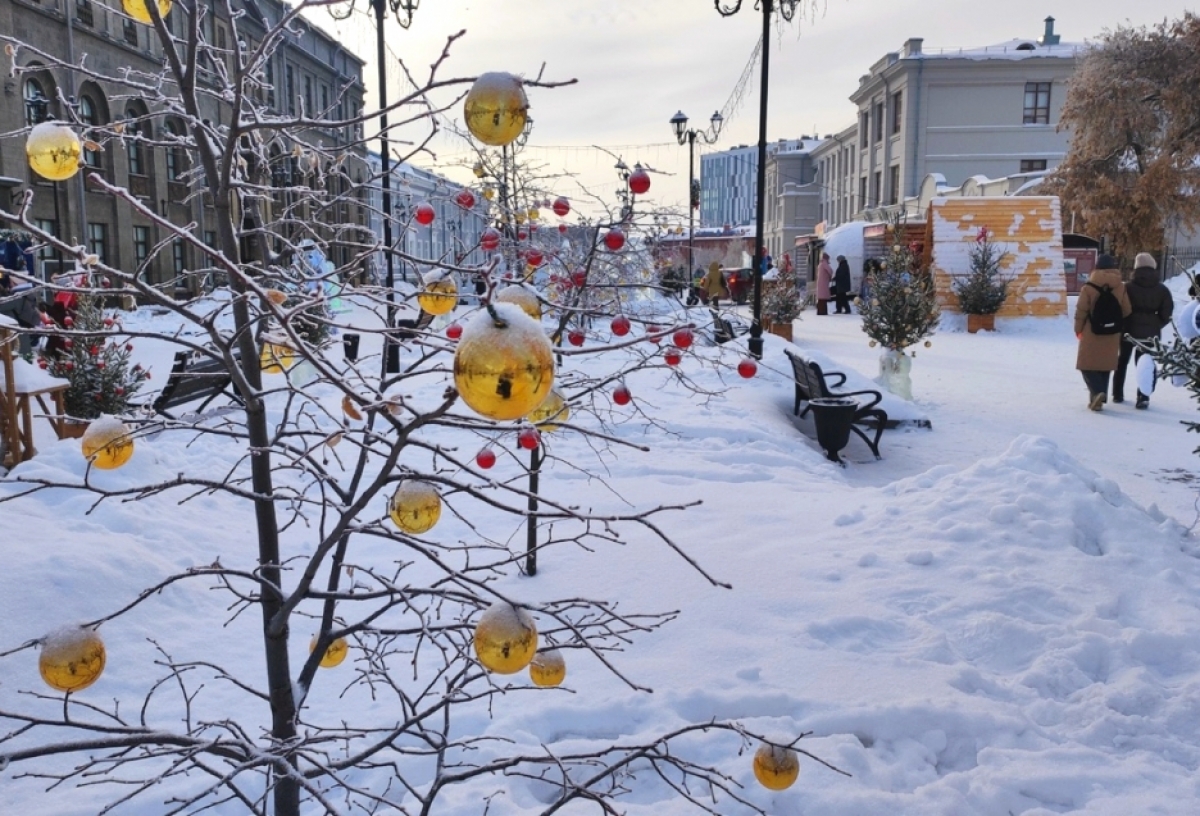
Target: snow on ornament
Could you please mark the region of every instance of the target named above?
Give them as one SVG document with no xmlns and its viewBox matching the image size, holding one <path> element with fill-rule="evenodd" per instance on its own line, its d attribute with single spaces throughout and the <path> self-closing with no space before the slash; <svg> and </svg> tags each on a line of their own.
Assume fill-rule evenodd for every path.
<svg viewBox="0 0 1200 816">
<path fill-rule="evenodd" d="M 109 415 L 103 415 L 90 423 L 81 440 L 82 455 L 94 467 L 105 470 L 116 469 L 127 463 L 134 453 L 134 443 L 131 429 L 119 420 Z"/>
<path fill-rule="evenodd" d="M 603 239 L 606 248 L 614 252 L 618 251 L 625 245 L 625 236 L 623 231 L 616 227 L 612 227 L 605 235 Z"/>
<path fill-rule="evenodd" d="M 630 175 L 628 181 L 628 185 L 631 192 L 638 195 L 644 194 L 649 191 L 651 184 L 651 179 L 648 173 L 638 164 L 635 169 Z"/>
<path fill-rule="evenodd" d="M 480 245 L 482 249 L 489 252 L 496 250 L 499 246 L 501 238 L 500 233 L 493 228 L 488 228 L 481 233 L 480 240 Z"/>
<path fill-rule="evenodd" d="M 569 200 L 565 197 L 560 196 L 553 201 L 552 210 L 558 218 L 564 217 L 570 213 L 570 205 Z"/>
<path fill-rule="evenodd" d="M 631 324 L 628 318 L 623 315 L 616 315 L 611 322 L 611 330 L 614 335 L 619 336 L 624 336 L 628 334 L 631 328 Z"/>
<path fill-rule="evenodd" d="M 474 649 L 479 662 L 488 670 L 498 674 L 512 674 L 520 671 L 530 664 L 535 655 L 537 646 L 537 629 L 533 618 L 524 610 L 499 600 L 484 612 L 476 627 L 473 640 Z"/>
<path fill-rule="evenodd" d="M 585 334 L 582 330 L 574 329 L 567 332 L 567 340 L 570 345 L 577 347 L 583 346 L 586 338 Z"/>
<path fill-rule="evenodd" d="M 672 338 L 674 345 L 680 349 L 687 349 L 694 343 L 694 332 L 689 328 L 682 328 L 675 331 Z"/>
<path fill-rule="evenodd" d="M 445 314 L 453 310 L 457 302 L 457 288 L 453 277 L 448 270 L 436 269 L 424 274 L 422 278 L 422 289 L 417 295 L 418 302 L 423 310 L 435 316 Z"/>
<path fill-rule="evenodd" d="M 421 202 L 415 208 L 414 213 L 414 217 L 417 222 L 423 226 L 427 226 L 433 223 L 436 214 L 433 206 L 428 202 Z"/>
<path fill-rule="evenodd" d="M 478 77 L 464 100 L 464 119 L 468 129 L 477 140 L 492 146 L 504 146 L 514 141 L 522 133 L 527 121 L 529 104 L 520 79 L 510 73 L 498 72 L 489 72 Z"/>
<path fill-rule="evenodd" d="M 490 469 L 495 465 L 497 458 L 495 453 L 490 447 L 486 447 L 477 452 L 475 460 L 477 465 L 482 469 Z"/>
<path fill-rule="evenodd" d="M 758 366 L 754 359 L 749 357 L 745 357 L 738 363 L 737 370 L 740 376 L 747 379 L 752 378 L 756 375 Z"/>
<path fill-rule="evenodd" d="M 544 255 L 542 251 L 536 248 L 530 248 L 526 253 L 526 259 L 527 263 L 535 268 L 541 266 L 544 261 Z"/>
<path fill-rule="evenodd" d="M 43 680 L 52 688 L 58 691 L 70 693 L 79 691 L 92 685 L 102 674 L 106 661 L 106 651 L 102 640 L 95 630 L 78 626 L 67 626 L 52 632 L 43 639 L 39 659 L 39 672 Z"/>
<path fill-rule="evenodd" d="M 50 181 L 62 181 L 73 177 L 80 169 L 83 146 L 80 139 L 70 127 L 52 122 L 42 122 L 32 127 L 26 142 L 26 154 L 29 165 L 37 174 Z"/>
<path fill-rule="evenodd" d="M 539 324 L 513 303 L 496 302 L 490 305 L 495 317 L 487 310 L 480 311 L 467 322 L 455 352 L 453 370 L 455 385 L 464 402 L 479 414 L 500 421 L 522 418 L 542 402 L 552 388 L 554 377 L 553 348 Z"/>
<path fill-rule="evenodd" d="M 407 533 L 415 535 L 425 533 L 436 525 L 440 517 L 442 501 L 434 485 L 420 480 L 405 479 L 397 488 L 388 504 L 388 515 L 398 528 Z"/>
<path fill-rule="evenodd" d="M 153 21 L 146 0 L 122 0 L 122 7 L 125 13 L 140 23 L 151 25 Z M 165 20 L 172 7 L 172 0 L 159 0 L 156 4 L 160 18 Z"/>
<path fill-rule="evenodd" d="M 476 203 L 476 199 L 474 193 L 469 189 L 464 188 L 456 195 L 455 200 L 458 205 L 462 208 L 468 210 L 472 209 Z"/>
<path fill-rule="evenodd" d="M 682 360 L 682 355 L 679 349 L 674 347 L 670 347 L 664 353 L 664 361 L 670 366 L 678 366 Z"/>
<path fill-rule="evenodd" d="M 513 284 L 499 291 L 495 297 L 495 301 L 503 303 L 511 303 L 521 308 L 524 313 L 534 320 L 540 320 L 542 316 L 541 303 L 536 293 L 527 287 L 519 284 Z"/>
<path fill-rule="evenodd" d="M 794 750 L 763 743 L 754 755 L 753 766 L 754 774 L 759 783 L 770 790 L 779 791 L 789 788 L 797 779 L 799 772 L 799 763 L 798 756 Z"/>
<path fill-rule="evenodd" d="M 529 665 L 530 678 L 534 684 L 540 687 L 555 687 L 560 685 L 566 677 L 566 670 L 565 661 L 559 649 L 549 649 L 537 652 Z"/>
<path fill-rule="evenodd" d="M 445 333 L 448 338 L 452 340 L 458 340 L 461 336 L 462 332 L 462 328 L 461 324 L 454 322 L 446 327 Z"/>
<path fill-rule="evenodd" d="M 614 402 L 618 405 L 623 406 L 629 404 L 632 399 L 631 391 L 623 383 L 614 389 L 612 396 Z"/>
<path fill-rule="evenodd" d="M 524 428 L 518 433 L 517 438 L 518 446 L 523 449 L 530 450 L 535 450 L 540 446 L 541 442 L 540 432 L 535 428 Z"/>
<path fill-rule="evenodd" d="M 345 638 L 339 637 L 331 642 L 325 651 L 320 660 L 319 664 L 321 668 L 334 668 L 340 665 L 344 661 L 348 654 L 348 644 Z M 310 654 L 316 649 L 318 642 L 318 637 L 314 635 L 309 644 L 309 650 Z"/>
</svg>

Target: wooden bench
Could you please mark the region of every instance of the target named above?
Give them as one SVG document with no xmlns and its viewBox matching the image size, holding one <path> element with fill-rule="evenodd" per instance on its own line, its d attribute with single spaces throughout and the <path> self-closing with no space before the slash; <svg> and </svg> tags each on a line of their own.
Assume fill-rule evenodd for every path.
<svg viewBox="0 0 1200 816">
<path fill-rule="evenodd" d="M 43 415 L 47 417 L 59 440 L 64 436 L 64 393 L 69 387 L 69 383 L 49 377 L 46 373 L 34 368 L 23 360 L 15 359 L 13 352 L 18 342 L 18 333 L 6 325 L 0 325 L 0 376 L 4 377 L 0 389 L 0 435 L 3 439 L 3 463 L 9 467 L 32 458 L 37 453 L 34 445 L 33 402 L 37 403 Z M 28 367 L 34 376 L 18 376 L 17 367 Z M 51 400 L 51 406 L 46 403 L 47 397 Z"/>
<path fill-rule="evenodd" d="M 155 413 L 174 419 L 169 411 L 198 399 L 203 400 L 196 410 L 201 411 L 218 396 L 224 394 L 241 405 L 244 401 L 232 383 L 232 378 L 223 360 L 186 351 L 176 352 L 171 372 L 161 392 L 150 406 Z"/>
<path fill-rule="evenodd" d="M 807 414 L 811 406 L 805 404 L 804 411 L 800 411 L 801 403 L 810 403 L 813 398 L 842 397 L 869 397 L 869 400 L 856 400 L 859 404 L 854 417 L 851 430 L 867 444 L 877 459 L 881 458 L 879 450 L 879 440 L 888 423 L 887 411 L 876 407 L 884 396 L 876 390 L 844 391 L 836 390 L 846 383 L 846 374 L 839 372 L 824 372 L 818 363 L 809 360 L 791 348 L 784 348 L 791 363 L 795 382 L 795 399 L 793 413 L 801 417 Z M 869 437 L 865 431 L 873 431 L 874 438 Z"/>
</svg>

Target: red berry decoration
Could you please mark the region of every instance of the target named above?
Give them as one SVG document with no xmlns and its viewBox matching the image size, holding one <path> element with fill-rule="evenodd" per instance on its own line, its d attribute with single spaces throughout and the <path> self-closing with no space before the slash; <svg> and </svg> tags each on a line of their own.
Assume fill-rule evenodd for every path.
<svg viewBox="0 0 1200 816">
<path fill-rule="evenodd" d="M 98 360 L 95 365 L 98 370 L 103 370 L 106 366 L 105 360 Z"/>
<path fill-rule="evenodd" d="M 662 327 L 653 324 L 647 327 L 647 331 L 648 339 L 656 344 L 660 344 L 662 339 L 661 335 Z"/>
<path fill-rule="evenodd" d="M 674 344 L 681 349 L 687 349 L 694 343 L 694 334 L 690 328 L 683 328 L 674 332 L 672 339 Z"/>
<path fill-rule="evenodd" d="M 495 251 L 499 246 L 501 238 L 500 233 L 496 230 L 492 228 L 485 229 L 480 237 L 480 245 L 483 250 L 488 251 Z"/>
<path fill-rule="evenodd" d="M 518 434 L 518 443 L 520 447 L 529 450 L 535 450 L 540 444 L 540 434 L 538 430 L 534 428 L 524 428 Z"/>
<path fill-rule="evenodd" d="M 564 217 L 569 214 L 570 210 L 569 200 L 565 197 L 560 196 L 553 201 L 552 209 L 556 216 L 560 217 Z M 562 225 L 561 231 L 565 231 L 565 225 Z"/>
<path fill-rule="evenodd" d="M 110 288 L 112 284 L 110 280 L 106 278 L 101 280 L 101 286 L 104 288 Z"/>
<path fill-rule="evenodd" d="M 127 343 L 124 349 L 128 352 L 132 352 L 134 349 L 134 347 L 132 343 Z"/>
<path fill-rule="evenodd" d="M 617 336 L 624 336 L 628 334 L 631 328 L 631 324 L 628 318 L 623 315 L 618 315 L 612 319 L 611 327 L 612 333 Z"/>
<path fill-rule="evenodd" d="M 639 164 L 629 177 L 628 182 L 629 189 L 634 193 L 640 195 L 646 193 L 650 189 L 651 180 L 649 175 Z"/>
<path fill-rule="evenodd" d="M 68 371 L 72 371 L 75 366 L 73 361 L 67 361 L 64 365 L 64 369 Z"/>
<path fill-rule="evenodd" d="M 39 358 L 37 363 L 39 367 L 44 370 L 48 369 L 48 364 L 46 358 Z"/>
<path fill-rule="evenodd" d="M 529 232 L 532 234 L 538 232 L 538 225 L 535 223 L 531 223 L 529 226 Z"/>
<path fill-rule="evenodd" d="M 622 406 L 629 404 L 632 399 L 632 394 L 626 386 L 622 384 L 615 389 L 612 396 L 615 403 Z"/>
<path fill-rule="evenodd" d="M 104 327 L 111 327 L 115 321 L 110 317 L 106 317 L 103 321 Z"/>
<path fill-rule="evenodd" d="M 470 210 L 476 205 L 476 198 L 471 190 L 464 188 L 456 195 L 455 200 L 458 205 L 464 209 Z"/>
<path fill-rule="evenodd" d="M 668 365 L 673 366 L 679 365 L 682 359 L 682 354 L 678 348 L 668 348 L 664 353 L 664 360 Z"/>
<path fill-rule="evenodd" d="M 63 339 L 63 347 L 66 349 L 72 349 L 74 345 L 74 341 L 70 338 Z"/>
<path fill-rule="evenodd" d="M 100 346 L 93 346 L 89 348 L 89 354 L 93 356 L 97 356 L 100 351 Z"/>
<path fill-rule="evenodd" d="M 571 278 L 571 282 L 577 287 L 581 288 L 586 284 L 587 278 L 587 273 L 582 270 L 573 271 Z"/>
<path fill-rule="evenodd" d="M 535 248 L 530 248 L 526 254 L 526 260 L 529 265 L 536 267 L 540 267 L 544 260 L 544 254 L 539 250 Z"/>
<path fill-rule="evenodd" d="M 461 324 L 456 322 L 451 324 L 446 328 L 445 332 L 448 338 L 454 340 L 458 340 L 461 336 L 463 330 Z"/>
<path fill-rule="evenodd" d="M 572 330 L 568 332 L 567 337 L 568 342 L 573 346 L 579 347 L 583 345 L 585 341 L 585 336 L 583 332 L 578 330 Z"/>
<path fill-rule="evenodd" d="M 63 324 L 66 328 L 70 328 L 73 326 L 74 322 L 73 318 L 69 316 L 64 318 Z"/>
<path fill-rule="evenodd" d="M 426 226 L 432 224 L 435 218 L 435 211 L 433 206 L 427 202 L 422 202 L 416 206 L 414 213 L 415 220 L 420 224 Z"/>
<path fill-rule="evenodd" d="M 114 392 L 117 396 L 121 396 L 125 393 L 125 389 L 122 387 L 115 387 Z"/>
<path fill-rule="evenodd" d="M 489 469 L 495 465 L 497 458 L 495 452 L 489 447 L 485 447 L 478 452 L 476 456 L 476 464 L 482 469 Z"/>
<path fill-rule="evenodd" d="M 517 234 L 518 240 L 523 241 L 528 239 L 528 233 L 524 230 L 520 230 Z"/>
<path fill-rule="evenodd" d="M 568 230 L 568 226 L 565 224 L 558 224 L 558 232 L 565 235 Z"/>
<path fill-rule="evenodd" d="M 621 229 L 614 227 L 607 232 L 603 239 L 606 247 L 611 251 L 618 251 L 625 245 L 625 235 Z"/>
<path fill-rule="evenodd" d="M 753 358 L 745 357 L 738 364 L 737 369 L 740 376 L 748 379 L 754 377 L 757 372 L 758 365 Z"/>
</svg>

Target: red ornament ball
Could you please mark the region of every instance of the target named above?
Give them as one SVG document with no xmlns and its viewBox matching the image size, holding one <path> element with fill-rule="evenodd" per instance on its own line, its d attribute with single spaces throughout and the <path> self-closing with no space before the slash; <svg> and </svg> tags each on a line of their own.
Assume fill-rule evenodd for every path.
<svg viewBox="0 0 1200 816">
<path fill-rule="evenodd" d="M 106 317 L 103 321 L 104 327 L 111 327 L 115 321 L 111 317 Z"/>
<path fill-rule="evenodd" d="M 568 231 L 568 226 L 565 224 L 559 224 L 557 229 L 559 233 L 565 235 Z"/>
<path fill-rule="evenodd" d="M 542 251 L 535 248 L 531 248 L 526 253 L 525 257 L 528 264 L 535 267 L 540 267 L 544 260 L 544 255 Z"/>
<path fill-rule="evenodd" d="M 63 339 L 63 347 L 66 349 L 72 349 L 74 345 L 74 341 L 70 338 Z"/>
<path fill-rule="evenodd" d="M 124 349 L 128 352 L 132 352 L 134 349 L 134 347 L 132 343 L 127 343 Z"/>
<path fill-rule="evenodd" d="M 621 229 L 614 227 L 607 232 L 603 239 L 606 247 L 611 251 L 618 251 L 625 245 L 625 235 Z"/>
<path fill-rule="evenodd" d="M 499 247 L 501 238 L 500 233 L 496 230 L 492 228 L 485 229 L 480 237 L 480 245 L 483 250 L 488 251 L 494 251 Z"/>
<path fill-rule="evenodd" d="M 678 348 L 668 348 L 664 353 L 664 360 L 668 365 L 673 366 L 679 365 L 682 359 L 682 354 Z"/>
<path fill-rule="evenodd" d="M 662 339 L 660 332 L 662 331 L 662 327 L 652 324 L 647 327 L 647 339 L 656 344 L 660 344 Z"/>
<path fill-rule="evenodd" d="M 97 356 L 100 352 L 100 346 L 91 346 L 89 349 L 89 354 L 93 356 Z"/>
<path fill-rule="evenodd" d="M 638 166 L 629 177 L 628 182 L 629 189 L 634 193 L 640 195 L 649 191 L 651 184 L 651 179 L 648 173 L 642 168 Z"/>
<path fill-rule="evenodd" d="M 422 202 L 416 206 L 414 213 L 415 220 L 420 224 L 426 226 L 432 224 L 435 218 L 435 211 L 433 206 L 427 202 Z"/>
<path fill-rule="evenodd" d="M 453 340 L 457 340 L 461 337 L 463 330 L 462 325 L 456 322 L 446 327 L 445 333 L 448 338 Z"/>
<path fill-rule="evenodd" d="M 489 447 L 485 447 L 478 452 L 475 459 L 478 466 L 482 469 L 489 469 L 495 465 L 497 458 L 495 452 Z"/>
<path fill-rule="evenodd" d="M 538 225 L 535 223 L 531 223 L 529 226 L 529 231 L 531 235 L 538 231 Z"/>
<path fill-rule="evenodd" d="M 740 376 L 749 379 L 756 375 L 758 366 L 755 360 L 749 357 L 745 357 L 738 364 L 737 369 Z"/>
<path fill-rule="evenodd" d="M 628 388 L 622 384 L 617 387 L 613 392 L 612 397 L 614 402 L 618 405 L 624 406 L 630 403 L 632 399 L 632 395 Z"/>
<path fill-rule="evenodd" d="M 74 325 L 74 321 L 72 317 L 68 316 L 63 319 L 63 324 L 66 328 L 70 328 Z"/>
<path fill-rule="evenodd" d="M 560 196 L 553 201 L 552 208 L 553 212 L 559 217 L 564 217 L 570 213 L 570 205 L 569 200 L 565 197 Z M 565 231 L 565 225 L 563 225 L 562 231 Z"/>
<path fill-rule="evenodd" d="M 587 278 L 587 273 L 582 270 L 573 271 L 571 278 L 571 282 L 577 287 L 581 288 L 586 284 Z"/>
<path fill-rule="evenodd" d="M 528 239 L 528 233 L 524 230 L 520 230 L 517 234 L 518 240 L 523 241 Z"/>
<path fill-rule="evenodd" d="M 46 370 L 48 367 L 47 359 L 43 358 L 38 358 L 38 365 L 40 369 Z"/>
<path fill-rule="evenodd" d="M 522 449 L 532 450 L 536 449 L 540 444 L 540 434 L 538 430 L 534 428 L 524 428 L 517 435 L 518 444 Z"/>
<path fill-rule="evenodd" d="M 618 315 L 612 319 L 611 327 L 612 333 L 617 336 L 624 336 L 628 334 L 631 328 L 631 324 L 628 318 L 623 315 Z"/>
<path fill-rule="evenodd" d="M 567 335 L 567 339 L 570 345 L 578 347 L 583 345 L 585 341 L 585 335 L 582 331 L 576 330 L 570 330 Z"/>
<path fill-rule="evenodd" d="M 475 196 L 471 190 L 464 188 L 456 195 L 455 200 L 458 205 L 464 209 L 470 210 L 475 206 L 476 202 Z"/>
<path fill-rule="evenodd" d="M 687 349 L 694 343 L 694 334 L 690 328 L 683 328 L 674 332 L 672 339 L 675 346 L 681 349 Z"/>
</svg>

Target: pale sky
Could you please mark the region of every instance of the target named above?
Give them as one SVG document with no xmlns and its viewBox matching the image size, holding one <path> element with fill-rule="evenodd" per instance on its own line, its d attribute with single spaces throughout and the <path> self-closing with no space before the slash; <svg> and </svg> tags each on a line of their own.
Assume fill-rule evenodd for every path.
<svg viewBox="0 0 1200 816">
<path fill-rule="evenodd" d="M 407 31 L 388 21 L 387 46 L 417 74 L 426 73 L 451 33 L 466 28 L 440 75 L 464 77 L 497 70 L 533 77 L 544 67 L 547 80 L 577 79 L 579 84 L 556 90 L 529 90 L 534 125 L 528 155 L 550 169 L 579 173 L 579 182 L 561 179 L 555 192 L 579 198 L 579 184 L 611 198 L 613 158 L 588 146 L 604 145 L 632 166 L 636 161 L 673 175 L 655 176 L 649 196 L 661 207 L 683 209 L 687 182 L 687 150 L 676 145 L 668 121 L 678 109 L 686 113 L 695 127 L 701 125 L 728 100 L 761 32 L 762 17 L 749 0 L 735 17 L 721 18 L 710 0 L 424 0 Z M 1063 42 L 1086 41 L 1120 25 L 1150 25 L 1197 10 L 1197 3 L 1154 0 L 817 0 L 817 9 L 776 32 L 771 44 L 769 139 L 832 133 L 853 123 L 856 113 L 848 98 L 873 63 L 911 37 L 923 37 L 925 50 L 973 47 L 1042 35 L 1045 16 L 1052 15 Z M 374 26 L 360 0 L 358 15 L 338 24 L 320 12 L 313 18 L 369 60 L 364 79 L 371 94 L 376 86 Z M 716 149 L 757 142 L 759 81 L 757 69 L 741 111 L 727 123 Z M 453 176 L 452 165 L 466 161 L 470 150 L 460 138 L 437 140 L 437 159 L 419 162 Z M 388 87 L 394 100 L 400 74 L 392 69 Z"/>
</svg>

